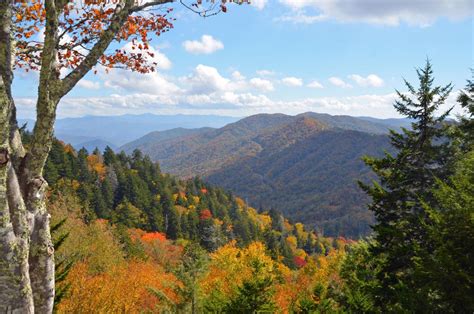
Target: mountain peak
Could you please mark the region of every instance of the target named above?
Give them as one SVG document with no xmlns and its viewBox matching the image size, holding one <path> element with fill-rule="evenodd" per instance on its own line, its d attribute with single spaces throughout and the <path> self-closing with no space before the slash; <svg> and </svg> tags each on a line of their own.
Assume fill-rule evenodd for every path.
<svg viewBox="0 0 474 314">
<path fill-rule="evenodd" d="M 310 129 L 317 130 L 322 130 L 327 129 L 330 127 L 328 125 L 316 119 L 310 117 L 304 116 L 300 116 L 302 117 L 298 117 L 295 124 L 303 126 Z"/>
</svg>

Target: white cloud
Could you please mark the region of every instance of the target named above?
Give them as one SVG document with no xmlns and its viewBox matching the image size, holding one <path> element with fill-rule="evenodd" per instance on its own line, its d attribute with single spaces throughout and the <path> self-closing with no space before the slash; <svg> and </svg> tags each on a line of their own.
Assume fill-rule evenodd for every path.
<svg viewBox="0 0 474 314">
<path fill-rule="evenodd" d="M 352 88 L 352 85 L 349 84 L 345 82 L 340 78 L 336 77 L 330 77 L 328 80 L 329 82 L 335 86 L 343 88 Z"/>
<path fill-rule="evenodd" d="M 238 71 L 232 71 L 230 78 L 222 76 L 215 67 L 208 66 L 200 64 L 194 69 L 193 73 L 180 79 L 181 83 L 186 86 L 188 94 L 202 94 L 219 93 L 243 91 L 247 91 L 252 89 L 256 89 L 262 92 L 269 92 L 275 90 L 272 82 L 268 80 L 260 78 L 253 78 L 249 80 Z"/>
<path fill-rule="evenodd" d="M 142 74 L 125 70 L 118 69 L 114 69 L 106 73 L 101 70 L 100 75 L 104 80 L 104 86 L 119 92 L 136 93 L 146 93 L 152 95 L 165 95 L 174 94 L 180 92 L 181 90 L 176 84 L 172 82 L 160 73 L 156 72 L 146 73 L 148 74 Z"/>
<path fill-rule="evenodd" d="M 205 94 L 183 93 L 157 95 L 146 93 L 131 93 L 124 95 L 113 94 L 108 96 L 96 97 L 72 97 L 66 96 L 61 102 L 58 113 L 58 117 L 75 117 L 87 115 L 114 115 L 147 113 L 164 114 L 211 114 L 235 116 L 245 116 L 260 113 L 278 113 L 295 114 L 310 111 L 332 114 L 360 116 L 370 116 L 382 118 L 398 117 L 399 115 L 393 107 L 394 101 L 397 97 L 395 93 L 377 95 L 373 94 L 343 97 L 315 97 L 286 101 L 272 99 L 264 95 L 228 91 Z M 35 112 L 36 98 L 16 98 L 19 118 L 34 118 Z M 444 105 L 440 108 L 439 112 L 443 112 L 452 106 L 456 104 L 457 92 L 453 92 Z M 460 107 L 456 105 L 453 115 L 463 112 Z"/>
<path fill-rule="evenodd" d="M 249 82 L 252 86 L 264 92 L 270 92 L 274 90 L 274 87 L 271 81 L 259 78 L 252 78 Z"/>
<path fill-rule="evenodd" d="M 244 76 L 238 71 L 233 71 L 232 74 L 232 78 L 239 81 L 242 81 L 246 79 L 245 76 Z"/>
<path fill-rule="evenodd" d="M 443 17 L 453 20 L 459 20 L 473 15 L 474 9 L 474 2 L 471 0 L 438 0 L 434 1 L 420 0 L 384 1 L 376 0 L 280 0 L 280 3 L 292 9 L 295 13 L 286 17 L 286 21 L 298 22 L 298 16 L 303 17 L 300 22 L 313 23 L 329 18 L 342 22 L 359 22 L 396 26 L 402 23 L 406 23 L 410 25 L 425 26 L 430 25 L 440 18 Z M 318 11 L 312 16 L 306 15 L 307 9 Z M 279 19 L 285 21 L 285 16 Z M 292 16 L 295 18 L 288 18 Z"/>
<path fill-rule="evenodd" d="M 286 77 L 282 79 L 282 83 L 288 86 L 294 87 L 298 87 L 303 85 L 303 81 L 301 78 L 293 77 Z"/>
<path fill-rule="evenodd" d="M 316 89 L 320 89 L 324 88 L 323 85 L 319 82 L 315 80 L 313 81 L 308 84 L 307 83 L 307 87 Z"/>
<path fill-rule="evenodd" d="M 101 85 L 100 82 L 96 82 L 84 79 L 81 79 L 77 84 L 77 86 L 87 89 L 92 89 L 96 90 L 100 88 Z"/>
<path fill-rule="evenodd" d="M 228 91 L 233 89 L 233 87 L 230 80 L 224 77 L 220 74 L 216 68 L 200 64 L 194 69 L 194 71 L 192 74 L 182 79 L 183 82 L 188 85 L 190 90 L 195 93 L 210 93 L 218 91 Z"/>
<path fill-rule="evenodd" d="M 271 76 L 275 75 L 275 72 L 273 71 L 267 70 L 263 69 L 265 70 L 260 70 L 256 71 L 256 74 L 262 77 Z"/>
<path fill-rule="evenodd" d="M 310 15 L 306 14 L 303 10 L 297 10 L 297 11 L 275 18 L 274 20 L 278 22 L 290 22 L 296 24 L 312 24 L 318 22 L 324 21 L 328 19 L 327 15 L 320 14 L 316 15 Z"/>
<path fill-rule="evenodd" d="M 268 0 L 252 0 L 250 4 L 259 10 L 263 10 L 267 4 Z"/>
<path fill-rule="evenodd" d="M 376 95 L 364 95 L 348 97 L 330 97 L 308 98 L 288 101 L 274 100 L 264 95 L 258 95 L 250 93 L 219 92 L 210 94 L 197 94 L 168 96 L 162 95 L 152 95 L 144 93 L 137 93 L 125 95 L 113 95 L 101 97 L 65 97 L 59 106 L 58 117 L 75 117 L 87 115 L 113 115 L 151 113 L 160 114 L 211 114 L 235 116 L 245 116 L 260 113 L 278 113 L 295 114 L 310 111 L 333 114 L 347 114 L 357 116 L 371 116 L 385 118 L 398 116 L 392 105 L 396 94 Z M 20 118 L 34 117 L 34 99 L 24 98 L 18 98 L 17 102 Z"/>
<path fill-rule="evenodd" d="M 374 74 L 371 74 L 366 77 L 362 77 L 362 76 L 356 74 L 352 74 L 347 77 L 351 79 L 355 82 L 360 86 L 365 87 L 380 87 L 384 85 L 384 81 L 378 76 Z"/>
<path fill-rule="evenodd" d="M 210 54 L 216 51 L 225 48 L 222 42 L 213 38 L 211 35 L 203 35 L 200 40 L 192 40 L 194 41 L 188 40 L 183 42 L 183 46 L 186 51 L 190 53 L 197 54 Z"/>
</svg>

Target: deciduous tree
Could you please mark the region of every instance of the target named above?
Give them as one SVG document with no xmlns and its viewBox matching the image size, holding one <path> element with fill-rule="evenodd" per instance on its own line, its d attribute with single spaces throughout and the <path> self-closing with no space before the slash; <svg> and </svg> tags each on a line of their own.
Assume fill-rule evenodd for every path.
<svg viewBox="0 0 474 314">
<path fill-rule="evenodd" d="M 50 217 L 44 201 L 48 184 L 43 177 L 43 171 L 52 143 L 53 127 L 59 102 L 83 77 L 99 64 L 108 69 L 119 67 L 143 73 L 154 71 L 159 65 L 149 61 L 153 56 L 150 44 L 152 37 L 172 29 L 171 8 L 162 6 L 174 0 L 141 1 L 137 0 L 91 0 L 79 1 L 57 0 L 0 0 L 0 287 L 0 310 L 27 313 L 48 313 L 52 311 L 54 296 L 54 250 L 50 234 Z M 26 71 L 35 70 L 39 71 L 38 97 L 36 103 L 37 115 L 31 141 L 27 149 L 21 144 L 14 100 L 12 94 L 13 70 L 19 68 Z M 204 17 L 226 10 L 226 1 L 211 2 L 203 6 L 199 0 L 197 4 L 187 4 L 181 0 L 188 8 Z M 131 49 L 118 48 L 112 43 L 127 41 Z"/>
</svg>

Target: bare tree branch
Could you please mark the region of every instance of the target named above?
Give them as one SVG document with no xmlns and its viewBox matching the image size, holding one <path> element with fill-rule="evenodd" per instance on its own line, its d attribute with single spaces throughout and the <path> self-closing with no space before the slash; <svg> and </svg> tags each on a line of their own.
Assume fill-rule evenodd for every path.
<svg viewBox="0 0 474 314">
<path fill-rule="evenodd" d="M 130 14 L 145 10 L 147 8 L 160 5 L 164 5 L 163 4 L 175 2 L 175 0 L 157 0 L 155 1 L 151 1 L 138 6 L 134 6 L 130 11 Z"/>
</svg>

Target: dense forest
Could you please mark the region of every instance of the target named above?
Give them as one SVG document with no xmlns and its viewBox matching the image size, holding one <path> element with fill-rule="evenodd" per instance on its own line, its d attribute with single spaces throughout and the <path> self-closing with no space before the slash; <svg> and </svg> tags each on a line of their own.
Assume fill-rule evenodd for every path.
<svg viewBox="0 0 474 314">
<path fill-rule="evenodd" d="M 394 312 L 469 313 L 474 309 L 472 297 L 474 290 L 473 248 L 474 224 L 472 213 L 474 206 L 473 103 L 474 89 L 471 81 L 458 100 L 468 113 L 454 124 L 445 122 L 447 115 L 435 116 L 434 112 L 450 92 L 452 86 L 434 87 L 431 66 L 428 62 L 425 68 L 418 70 L 421 88 L 410 90 L 423 101 L 417 104 L 401 92 L 395 106 L 400 112 L 414 121 L 411 129 L 391 132 L 390 140 L 396 154 L 387 153 L 381 157 L 366 157 L 365 162 L 379 178 L 371 184 L 359 183 L 372 200 L 369 207 L 376 219 L 371 237 L 357 241 L 340 238 L 327 238 L 307 229 L 300 223 L 292 224 L 275 210 L 254 210 L 239 198 L 219 188 L 213 187 L 198 179 L 181 180 L 161 172 L 159 166 L 137 150 L 130 156 L 107 149 L 103 152 L 76 151 L 69 145 L 56 140 L 46 165 L 46 177 L 51 185 L 47 201 L 54 219 L 52 229 L 56 250 L 57 287 L 56 312 L 108 312 L 239 313 L 276 312 L 289 313 L 363 312 L 370 313 Z M 26 144 L 29 135 L 24 133 Z"/>
<path fill-rule="evenodd" d="M 371 234 L 370 225 L 375 221 L 371 212 L 367 210 L 368 197 L 359 188 L 357 184 L 358 179 L 367 182 L 374 178 L 373 172 L 362 162 L 362 157 L 367 154 L 378 156 L 383 154 L 384 149 L 390 150 L 387 135 L 376 135 L 350 130 L 330 130 L 322 132 L 317 132 L 282 150 L 266 149 L 257 156 L 243 159 L 214 172 L 206 178 L 210 182 L 229 189 L 247 199 L 250 204 L 257 204 L 263 207 L 271 207 L 282 211 L 284 215 L 296 221 L 304 221 L 307 226 L 317 230 L 324 235 L 333 236 L 341 235 L 352 238 L 360 238 Z M 301 129 L 306 128 L 301 124 L 294 124 Z"/>
<path fill-rule="evenodd" d="M 130 157 L 124 153 L 116 154 L 109 148 L 102 154 L 97 150 L 89 154 L 85 149 L 76 152 L 71 145 L 55 140 L 45 168 L 45 176 L 51 186 L 47 201 L 53 215 L 53 235 L 56 240 L 59 292 L 57 296 L 58 312 L 118 311 L 122 308 L 132 312 L 145 308 L 150 310 L 197 311 L 219 311 L 226 307 L 230 309 L 262 307 L 262 309 L 291 308 L 298 298 L 310 298 L 313 293 L 311 284 L 293 295 L 288 291 L 301 280 L 313 281 L 310 274 L 317 273 L 329 283 L 337 265 L 341 263 L 344 250 L 352 241 L 341 238 L 327 238 L 306 230 L 302 223 L 292 224 L 275 210 L 259 211 L 247 206 L 244 201 L 219 188 L 212 187 L 197 178 L 184 181 L 162 173 L 159 166 L 137 150 Z M 135 287 L 132 295 L 123 295 L 125 287 Z M 24 142 L 28 143 L 29 133 L 24 133 Z"/>
<path fill-rule="evenodd" d="M 435 111 L 451 91 L 451 86 L 434 87 L 431 66 L 428 62 L 425 68 L 418 70 L 420 87 L 417 91 L 407 83 L 411 93 L 422 101 L 418 104 L 400 92 L 395 107 L 414 122 L 411 129 L 390 132 L 390 141 L 396 154 L 385 153 L 383 157 L 366 157 L 365 162 L 379 178 L 371 184 L 359 183 L 373 201 L 369 206 L 376 219 L 371 237 L 357 241 L 340 238 L 327 238 L 307 229 L 300 223 L 292 224 L 277 211 L 251 208 L 241 199 L 221 189 L 209 185 L 197 178 L 184 180 L 162 173 L 159 166 L 137 150 L 131 154 L 81 150 L 75 151 L 72 146 L 56 140 L 47 162 L 45 175 L 51 187 L 48 196 L 48 204 L 53 216 L 53 236 L 55 241 L 57 277 L 56 312 L 114 312 L 235 313 L 278 312 L 315 313 L 338 312 L 424 312 L 469 313 L 474 309 L 472 298 L 474 291 L 473 247 L 474 231 L 473 212 L 474 208 L 473 99 L 474 89 L 471 80 L 458 101 L 468 112 L 455 124 L 445 122 L 447 115 L 435 116 Z M 29 135 L 24 131 L 24 139 L 27 144 Z"/>
<path fill-rule="evenodd" d="M 159 166 L 137 150 L 130 157 L 123 153 L 116 154 L 109 148 L 102 154 L 97 150 L 90 154 L 84 149 L 77 152 L 69 145 L 55 140 L 45 168 L 45 176 L 52 187 L 51 199 L 60 194 L 64 194 L 76 197 L 81 205 L 80 213 L 85 223 L 98 219 L 103 219 L 127 228 L 137 228 L 149 232 L 161 232 L 170 240 L 183 239 L 198 243 L 208 251 L 213 251 L 232 240 L 240 246 L 244 246 L 254 241 L 262 241 L 272 250 L 283 255 L 288 266 L 293 266 L 294 253 L 288 245 L 288 237 L 295 237 L 296 248 L 304 249 L 308 252 L 324 252 L 332 246 L 332 242 L 319 242 L 320 238 L 313 232 L 307 232 L 302 224 L 292 225 L 281 214 L 274 210 L 259 212 L 245 204 L 244 201 L 221 189 L 210 186 L 198 178 L 182 181 L 172 176 L 161 173 Z"/>
<path fill-rule="evenodd" d="M 379 178 L 373 185 L 361 182 L 361 186 L 373 200 L 369 207 L 376 219 L 371 237 L 357 241 L 340 238 L 328 238 L 308 230 L 300 223 L 292 224 L 277 211 L 251 208 L 243 200 L 220 188 L 211 186 L 197 178 L 184 180 L 162 173 L 159 166 L 137 150 L 131 154 L 82 150 L 76 151 L 72 146 L 56 140 L 47 161 L 45 175 L 50 185 L 48 204 L 53 217 L 52 232 L 56 251 L 56 311 L 60 313 L 116 312 L 231 313 L 281 312 L 310 313 L 341 312 L 424 312 L 469 313 L 474 309 L 472 301 L 474 271 L 472 239 L 474 235 L 473 211 L 474 207 L 473 102 L 473 83 L 469 83 L 458 102 L 469 112 L 456 123 L 445 123 L 446 114 L 436 117 L 433 113 L 450 92 L 451 86 L 432 88 L 432 68 L 429 63 L 419 71 L 420 90 L 413 89 L 413 95 L 437 95 L 438 103 L 424 97 L 419 105 L 400 93 L 395 108 L 414 121 L 411 129 L 391 132 L 390 140 L 396 154 L 387 153 L 381 157 L 366 157 L 365 162 Z M 26 145 L 30 135 L 25 131 L 23 135 Z"/>
</svg>

